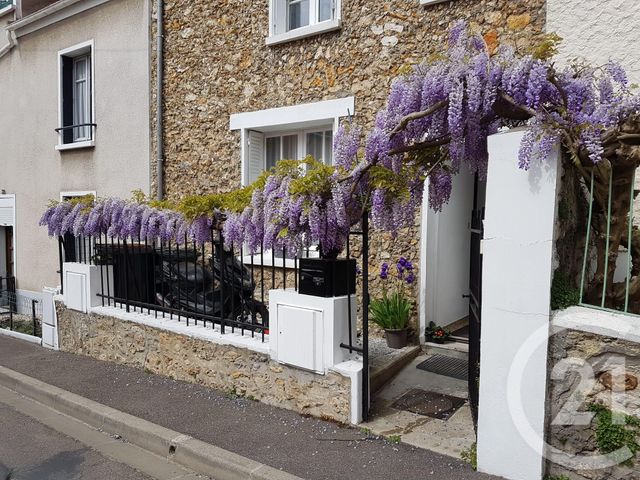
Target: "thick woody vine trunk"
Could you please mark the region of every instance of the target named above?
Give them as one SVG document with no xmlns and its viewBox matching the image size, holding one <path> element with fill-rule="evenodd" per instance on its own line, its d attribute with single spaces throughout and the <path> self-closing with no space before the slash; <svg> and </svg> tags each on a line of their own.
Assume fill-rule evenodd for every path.
<svg viewBox="0 0 640 480">
<path fill-rule="evenodd" d="M 629 246 L 629 224 L 633 211 L 632 199 L 635 195 L 635 171 L 640 162 L 640 151 L 639 146 L 615 139 L 611 141 L 605 151 L 606 157 L 597 165 L 579 168 L 584 186 L 589 190 L 593 174 L 593 206 L 589 247 L 587 254 L 587 269 L 584 281 L 584 299 L 587 303 L 617 309 L 624 309 L 627 298 L 627 284 L 626 273 L 622 282 L 614 282 L 618 257 L 622 253 L 626 255 L 626 250 Z M 636 310 L 635 305 L 640 305 L 640 233 L 637 228 L 632 228 L 630 245 L 632 262 L 631 275 L 629 279 L 628 298 L 631 312 Z M 592 267 L 595 260 L 595 272 Z"/>
</svg>

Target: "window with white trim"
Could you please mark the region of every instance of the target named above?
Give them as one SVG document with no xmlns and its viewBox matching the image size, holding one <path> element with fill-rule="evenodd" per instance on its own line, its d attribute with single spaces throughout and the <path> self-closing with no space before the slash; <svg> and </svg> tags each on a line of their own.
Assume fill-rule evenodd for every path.
<svg viewBox="0 0 640 480">
<path fill-rule="evenodd" d="M 93 146 L 95 124 L 94 120 L 93 81 L 93 42 L 87 42 L 58 53 L 60 78 L 59 79 L 59 124 L 56 130 L 58 134 L 58 149 L 76 148 Z"/>
<path fill-rule="evenodd" d="M 276 165 L 278 161 L 288 159 L 303 159 L 309 154 L 317 160 L 330 165 L 333 161 L 333 137 L 341 118 L 353 115 L 355 102 L 353 97 L 344 98 L 250 112 L 245 112 L 231 115 L 230 126 L 232 130 L 241 130 L 241 145 L 242 183 L 247 185 L 255 181 L 262 172 Z M 245 256 L 245 263 L 260 262 L 265 265 L 271 265 L 291 267 L 295 264 L 293 258 L 283 258 L 282 252 L 267 252 L 262 258 Z M 300 257 L 318 256 L 317 247 L 300 252 Z"/>
<path fill-rule="evenodd" d="M 271 169 L 281 160 L 301 160 L 310 155 L 316 160 L 330 165 L 333 161 L 333 124 L 329 124 L 308 129 L 278 131 L 266 133 L 252 129 L 248 133 L 248 162 L 249 167 L 247 183 L 253 183 L 263 171 Z"/>
<path fill-rule="evenodd" d="M 269 4 L 270 22 L 270 34 L 266 44 L 275 44 L 317 34 L 328 31 L 334 30 L 340 27 L 340 0 L 270 0 Z"/>
<path fill-rule="evenodd" d="M 12 12 L 15 6 L 15 0 L 0 0 L 0 15 L 4 15 L 6 13 Z"/>
<path fill-rule="evenodd" d="M 354 97 L 345 98 L 251 112 L 235 114 L 231 116 L 231 129 L 241 131 L 241 147 L 242 181 L 245 186 L 254 182 L 262 172 L 271 168 L 279 161 L 283 159 L 300 160 L 311 154 L 316 160 L 329 164 L 333 161 L 332 147 L 334 134 L 341 118 L 354 114 Z"/>
</svg>

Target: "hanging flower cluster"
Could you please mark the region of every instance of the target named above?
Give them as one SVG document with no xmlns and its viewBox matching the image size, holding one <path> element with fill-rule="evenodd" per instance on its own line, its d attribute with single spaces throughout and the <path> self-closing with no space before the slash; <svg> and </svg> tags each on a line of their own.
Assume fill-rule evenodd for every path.
<svg viewBox="0 0 640 480">
<path fill-rule="evenodd" d="M 75 236 L 90 236 L 94 237 L 102 235 L 112 238 L 153 241 L 157 239 L 175 242 L 181 244 L 187 241 L 194 241 L 201 244 L 211 240 L 211 230 L 215 217 L 202 215 L 188 222 L 184 215 L 173 210 L 153 207 L 144 201 L 136 200 L 125 201 L 117 198 L 96 199 L 91 195 L 65 201 L 52 203 L 43 214 L 39 223 L 48 227 L 49 236 L 62 236 L 69 233 Z"/>
<path fill-rule="evenodd" d="M 340 165 L 347 168 L 353 165 L 353 177 L 367 184 L 360 189 L 369 192 L 372 223 L 378 229 L 393 231 L 413 223 L 416 210 L 422 199 L 422 180 L 429 178 L 428 200 L 431 208 L 438 212 L 448 201 L 452 190 L 452 177 L 463 167 L 482 178 L 486 175 L 488 155 L 487 137 L 502 128 L 526 123 L 529 127 L 520 149 L 519 167 L 527 169 L 532 162 L 547 158 L 553 146 L 561 142 L 577 161 L 597 163 L 602 159 L 604 133 L 640 109 L 640 97 L 630 91 L 624 69 L 612 61 L 603 68 L 571 66 L 557 73 L 551 60 L 558 38 L 550 35 L 533 54 L 519 56 L 512 48 L 504 47 L 491 57 L 482 36 L 470 34 L 465 23 L 460 20 L 450 31 L 448 49 L 446 53 L 425 64 L 417 66 L 394 81 L 385 107 L 377 114 L 374 127 L 367 135 L 362 158 L 358 161 L 340 157 Z M 336 134 L 335 145 L 353 145 L 353 131 L 342 128 Z M 354 148 L 342 148 L 341 152 L 352 152 Z"/>
<path fill-rule="evenodd" d="M 319 244 L 325 257 L 337 256 L 343 248 L 351 227 L 361 212 L 361 207 L 349 190 L 351 183 L 340 181 L 338 171 L 310 157 L 301 162 L 293 161 L 281 161 L 269 174 L 259 181 L 264 186 L 254 189 L 250 204 L 240 213 L 228 212 L 223 229 L 224 238 L 228 245 L 245 245 L 250 253 L 265 249 L 273 249 L 286 252 L 291 255 L 297 254 L 301 248 Z"/>
</svg>

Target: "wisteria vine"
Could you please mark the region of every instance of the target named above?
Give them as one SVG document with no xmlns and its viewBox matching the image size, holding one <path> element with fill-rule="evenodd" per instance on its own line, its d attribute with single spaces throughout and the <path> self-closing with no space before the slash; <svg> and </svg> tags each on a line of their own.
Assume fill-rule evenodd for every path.
<svg viewBox="0 0 640 480">
<path fill-rule="evenodd" d="M 452 189 L 452 177 L 464 168 L 484 178 L 487 171 L 487 137 L 502 128 L 528 124 L 517 163 L 525 170 L 534 162 L 545 158 L 559 141 L 577 165 L 599 165 L 605 152 L 607 133 L 640 110 L 640 98 L 632 92 L 623 68 L 613 62 L 599 68 L 580 65 L 557 71 L 553 59 L 555 41 L 547 38 L 535 52 L 521 56 L 512 48 L 504 47 L 491 55 L 481 35 L 470 33 L 465 22 L 459 21 L 451 28 L 447 51 L 430 61 L 407 70 L 393 82 L 386 104 L 377 114 L 373 128 L 365 136 L 361 127 L 347 123 L 341 125 L 334 138 L 334 166 L 326 166 L 312 159 L 281 162 L 246 191 L 246 202 L 234 209 L 217 208 L 188 218 L 180 213 L 144 202 L 104 199 L 57 203 L 46 210 L 40 223 L 49 227 L 49 235 L 92 235 L 105 234 L 112 237 L 206 242 L 214 225 L 221 224 L 227 245 L 243 245 L 251 252 L 273 248 L 293 253 L 308 245 L 318 243 L 326 256 L 333 256 L 343 248 L 350 228 L 368 211 L 374 228 L 395 233 L 401 228 L 412 225 L 422 201 L 425 180 L 428 179 L 428 204 L 437 212 L 448 202 Z"/>
</svg>

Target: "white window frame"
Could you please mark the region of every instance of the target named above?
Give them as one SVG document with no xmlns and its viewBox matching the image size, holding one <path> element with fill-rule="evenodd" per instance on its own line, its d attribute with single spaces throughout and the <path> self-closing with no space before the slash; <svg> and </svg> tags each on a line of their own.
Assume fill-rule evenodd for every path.
<svg viewBox="0 0 640 480">
<path fill-rule="evenodd" d="M 249 178 L 248 164 L 249 160 L 248 137 L 248 130 L 260 131 L 266 136 L 271 132 L 278 133 L 290 131 L 316 131 L 331 125 L 334 135 L 339 126 L 340 119 L 355 114 L 355 100 L 353 96 L 344 98 L 270 109 L 232 114 L 230 118 L 230 130 L 240 130 L 241 136 L 241 144 L 240 155 L 241 159 L 242 185 L 247 185 Z M 298 149 L 302 148 L 299 141 Z"/>
<path fill-rule="evenodd" d="M 265 146 L 267 136 L 279 136 L 294 132 L 306 137 L 306 133 L 318 131 L 331 128 L 335 136 L 341 118 L 355 115 L 355 100 L 352 96 L 344 98 L 250 112 L 237 113 L 230 116 L 230 130 L 240 130 L 241 142 L 240 154 L 242 175 L 241 179 L 242 185 L 247 185 L 249 177 L 248 165 L 249 159 L 249 151 L 248 138 L 250 129 L 264 133 Z M 275 257 L 274 265 L 287 268 L 294 268 L 294 260 Z M 270 251 L 264 251 L 263 265 L 270 266 L 272 262 Z M 301 159 L 306 153 L 304 147 L 306 139 L 301 143 L 299 138 L 298 147 L 298 152 L 302 154 Z M 251 256 L 245 255 L 241 260 L 246 264 L 251 264 Z M 253 259 L 253 265 L 260 265 L 260 259 L 257 254 Z M 318 256 L 318 252 L 311 246 L 310 256 Z M 264 164 L 266 167 L 266 150 L 265 148 Z"/>
<path fill-rule="evenodd" d="M 265 145 L 264 146 L 265 156 L 264 167 L 266 171 L 266 143 L 269 138 L 290 136 L 297 135 L 297 151 L 296 153 L 297 159 L 304 159 L 307 155 L 307 141 L 306 136 L 310 133 L 315 133 L 324 132 L 331 130 L 333 135 L 335 135 L 335 123 L 333 119 L 325 125 L 319 125 L 315 128 L 288 130 L 281 130 L 265 133 L 264 138 Z M 280 146 L 282 152 L 282 140 Z M 323 154 L 325 153 L 323 143 Z M 326 164 L 326 160 L 324 157 L 323 160 Z M 294 159 L 286 159 L 289 160 L 296 160 Z"/>
<path fill-rule="evenodd" d="M 1 9 L 0 10 L 0 17 L 1 17 L 14 11 L 16 6 L 16 0 L 13 0 L 12 3 L 5 7 Z"/>
<path fill-rule="evenodd" d="M 90 60 L 89 65 L 88 76 L 90 97 L 89 100 L 90 104 L 89 108 L 90 118 L 88 123 L 95 123 L 95 41 L 92 39 L 57 52 L 58 73 L 58 127 L 62 127 L 64 115 L 63 108 L 63 72 L 62 57 L 69 57 L 74 58 L 88 55 Z M 84 148 L 90 148 L 95 146 L 95 126 L 90 126 L 90 137 L 64 144 L 63 131 L 57 132 L 58 138 L 55 149 L 59 151 Z"/>
<path fill-rule="evenodd" d="M 442 3 L 449 0 L 419 0 L 421 5 L 428 5 L 433 4 Z"/>
<path fill-rule="evenodd" d="M 271 46 L 276 45 L 295 40 L 337 30 L 341 28 L 341 0 L 334 0 L 333 15 L 331 19 L 320 21 L 316 21 L 319 15 L 317 5 L 319 0 L 310 0 L 309 11 L 310 9 L 310 24 L 293 30 L 287 30 L 288 16 L 287 0 L 269 0 L 269 35 L 266 39 L 266 45 Z"/>
</svg>

